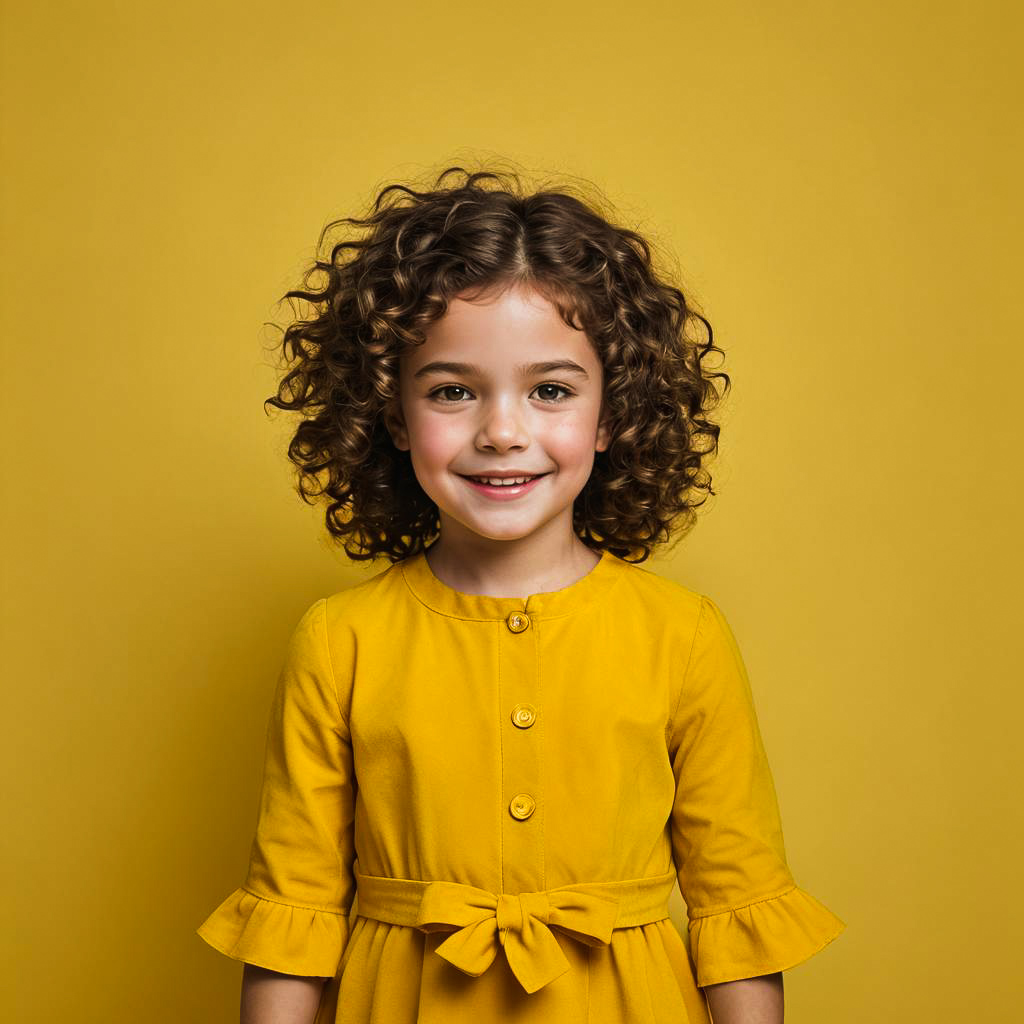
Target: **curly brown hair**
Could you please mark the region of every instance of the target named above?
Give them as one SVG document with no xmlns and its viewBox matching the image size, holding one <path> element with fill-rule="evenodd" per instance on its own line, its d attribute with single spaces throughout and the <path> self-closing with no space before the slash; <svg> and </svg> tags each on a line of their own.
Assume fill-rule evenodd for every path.
<svg viewBox="0 0 1024 1024">
<path fill-rule="evenodd" d="M 451 298 L 511 284 L 527 284 L 555 305 L 566 324 L 585 331 L 602 361 L 611 440 L 606 451 L 596 452 L 591 477 L 573 504 L 573 530 L 586 545 L 638 563 L 648 559 L 653 546 L 689 532 L 696 520 L 695 508 L 715 493 L 705 464 L 717 451 L 720 427 L 705 416 L 730 389 L 729 375 L 702 368 L 702 361 L 715 347 L 710 323 L 653 268 L 652 245 L 638 233 L 616 225 L 600 212 L 603 202 L 574 195 L 572 185 L 528 191 L 515 172 L 447 167 L 423 192 L 398 182 L 382 188 L 366 217 L 337 219 L 325 225 L 316 248 L 319 255 L 330 230 L 345 224 L 364 230 L 361 236 L 338 241 L 305 272 L 301 286 L 282 297 L 311 303 L 314 315 L 289 323 L 280 342 L 286 371 L 268 405 L 303 414 L 288 446 L 288 458 L 298 467 L 298 493 L 309 504 L 326 495 L 326 528 L 352 560 L 368 560 L 382 553 L 393 563 L 422 551 L 440 532 L 439 509 L 418 484 L 408 452 L 394 446 L 386 420 L 398 397 L 400 356 L 425 340 L 425 329 L 444 314 Z M 685 327 L 695 319 L 705 326 L 706 342 L 688 339 Z M 725 380 L 721 395 L 713 380 Z"/>
</svg>

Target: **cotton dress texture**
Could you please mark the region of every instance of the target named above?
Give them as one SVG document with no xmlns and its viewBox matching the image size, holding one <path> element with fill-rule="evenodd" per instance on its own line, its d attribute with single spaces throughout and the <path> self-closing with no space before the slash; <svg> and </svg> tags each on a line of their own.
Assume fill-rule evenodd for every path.
<svg viewBox="0 0 1024 1024">
<path fill-rule="evenodd" d="M 604 551 L 594 569 L 565 589 L 518 598 L 466 594 L 439 580 L 422 552 L 309 606 L 292 633 L 272 704 L 257 822 L 247 877 L 197 929 L 203 940 L 229 957 L 282 973 L 326 978 L 316 1024 L 486 1024 L 499 1021 L 577 1024 L 710 1024 L 703 986 L 785 970 L 816 954 L 846 927 L 843 921 L 796 884 L 787 863 L 777 799 L 744 662 L 723 612 L 711 598 Z M 687 909 L 689 949 L 669 916 L 668 901 L 677 880 Z"/>
</svg>

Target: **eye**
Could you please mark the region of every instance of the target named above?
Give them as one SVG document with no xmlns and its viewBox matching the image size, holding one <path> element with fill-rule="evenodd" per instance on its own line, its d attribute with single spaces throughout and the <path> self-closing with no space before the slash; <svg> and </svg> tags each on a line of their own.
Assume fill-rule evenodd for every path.
<svg viewBox="0 0 1024 1024">
<path fill-rule="evenodd" d="M 455 391 L 460 392 L 465 392 L 468 390 L 459 385 L 445 385 L 430 393 L 429 397 L 434 398 L 439 398 L 445 392 Z M 462 400 L 457 398 L 453 400 L 449 399 L 439 399 L 449 404 L 454 404 Z"/>
<path fill-rule="evenodd" d="M 553 389 L 564 393 L 559 397 L 552 397 L 544 400 L 551 402 L 558 402 L 563 401 L 572 396 L 573 392 L 568 388 L 563 385 L 555 383 L 545 383 L 538 386 L 537 390 L 546 389 L 544 388 Z"/>
<path fill-rule="evenodd" d="M 429 397 L 445 404 L 456 404 L 465 400 L 463 396 L 469 394 L 468 389 L 460 385 L 444 385 L 429 393 Z M 556 383 L 545 383 L 537 386 L 535 390 L 539 392 L 545 389 L 552 389 L 555 393 L 547 392 L 546 396 L 542 394 L 541 399 L 549 404 L 560 402 L 572 397 L 574 393 L 566 386 Z M 455 398 L 450 397 L 451 392 L 459 393 Z"/>
</svg>

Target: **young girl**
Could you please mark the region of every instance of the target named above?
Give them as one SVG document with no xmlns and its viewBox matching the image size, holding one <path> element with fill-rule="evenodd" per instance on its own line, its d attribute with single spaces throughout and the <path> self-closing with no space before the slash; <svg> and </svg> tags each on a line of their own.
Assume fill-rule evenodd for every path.
<svg viewBox="0 0 1024 1024">
<path fill-rule="evenodd" d="M 648 243 L 564 190 L 524 191 L 516 175 L 448 168 L 426 192 L 394 184 L 381 192 L 368 218 L 341 221 L 369 229 L 317 261 L 293 296 L 313 303 L 317 315 L 290 324 L 283 339 L 292 364 L 271 404 L 304 413 L 288 452 L 300 469 L 300 494 L 328 496 L 327 526 L 353 560 L 385 555 L 393 564 L 364 582 L 315 601 L 294 627 L 272 707 L 259 812 L 247 878 L 198 928 L 211 946 L 245 964 L 242 1006 L 244 1024 L 450 1024 L 500 1021 L 611 1024 L 782 1022 L 781 972 L 811 957 L 840 933 L 845 924 L 795 883 L 786 861 L 776 796 L 741 653 L 717 602 L 640 566 L 654 548 L 692 527 L 721 429 L 705 415 L 721 398 L 702 360 L 713 347 L 709 323 L 654 272 Z M 668 901 L 677 880 L 688 909 L 689 949 L 669 918 Z M 708 327 L 705 344 L 686 337 L 694 318 Z"/>
</svg>

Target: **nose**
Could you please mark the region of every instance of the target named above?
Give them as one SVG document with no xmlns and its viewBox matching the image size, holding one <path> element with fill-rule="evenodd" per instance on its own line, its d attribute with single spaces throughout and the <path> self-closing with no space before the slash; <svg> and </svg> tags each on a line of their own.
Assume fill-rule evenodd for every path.
<svg viewBox="0 0 1024 1024">
<path fill-rule="evenodd" d="M 513 401 L 500 400 L 484 404 L 482 418 L 477 437 L 477 447 L 502 451 L 514 448 L 526 448 L 529 443 L 529 437 L 523 413 Z"/>
</svg>

